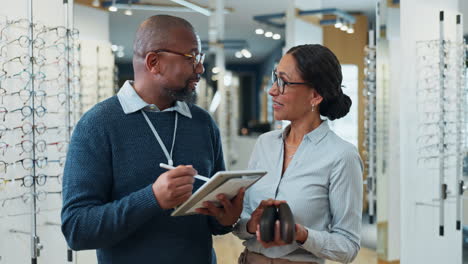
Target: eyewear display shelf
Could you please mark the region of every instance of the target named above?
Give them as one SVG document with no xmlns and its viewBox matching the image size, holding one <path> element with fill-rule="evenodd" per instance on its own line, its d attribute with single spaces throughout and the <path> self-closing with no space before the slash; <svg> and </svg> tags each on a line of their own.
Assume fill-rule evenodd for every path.
<svg viewBox="0 0 468 264">
<path fill-rule="evenodd" d="M 10 19 L 6 17 L 0 17 L 0 242 L 0 263 L 59 263 L 72 262 L 72 256 L 60 231 L 61 181 L 70 136 L 77 118 L 76 111 L 80 108 L 78 46 L 78 31 L 71 26 L 69 16 L 65 16 L 65 26 L 53 26 L 45 25 L 33 19 L 32 1 L 28 1 L 28 19 Z M 72 13 L 66 0 L 63 5 L 66 14 Z"/>
<path fill-rule="evenodd" d="M 420 206 L 428 206 L 438 210 L 439 221 L 438 232 L 440 236 L 444 236 L 446 227 L 461 230 L 461 214 L 464 185 L 462 177 L 463 159 L 467 152 L 466 138 L 467 104 L 466 100 L 467 92 L 465 77 L 465 45 L 463 39 L 463 31 L 460 14 L 455 17 L 445 17 L 443 10 L 439 15 L 440 27 L 440 37 L 436 40 L 422 41 L 417 43 L 418 71 L 417 81 L 418 131 L 417 143 L 418 169 L 427 176 L 429 181 L 433 183 L 435 192 L 431 200 L 422 200 L 415 203 Z M 450 204 L 456 204 L 456 223 L 446 223 L 445 219 L 446 207 Z M 456 40 L 446 39 L 444 29 L 450 23 L 456 23 Z"/>
</svg>

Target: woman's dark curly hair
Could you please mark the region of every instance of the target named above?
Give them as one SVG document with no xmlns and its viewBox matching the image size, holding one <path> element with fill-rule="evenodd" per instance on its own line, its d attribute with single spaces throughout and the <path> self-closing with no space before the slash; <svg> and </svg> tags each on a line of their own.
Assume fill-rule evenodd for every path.
<svg viewBox="0 0 468 264">
<path fill-rule="evenodd" d="M 292 47 L 287 53 L 292 55 L 295 59 L 301 76 L 305 82 L 311 83 L 311 85 L 323 99 L 319 106 L 320 115 L 327 117 L 330 120 L 338 119 L 345 116 L 349 111 L 352 102 L 349 96 L 343 94 L 342 87 L 342 78 L 341 66 L 338 60 L 331 50 L 321 45 L 315 44 L 309 44 Z"/>
</svg>

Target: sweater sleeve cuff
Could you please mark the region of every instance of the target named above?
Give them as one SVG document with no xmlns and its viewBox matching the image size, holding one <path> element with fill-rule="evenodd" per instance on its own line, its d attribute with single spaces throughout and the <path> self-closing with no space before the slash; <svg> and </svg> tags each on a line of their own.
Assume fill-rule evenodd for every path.
<svg viewBox="0 0 468 264">
<path fill-rule="evenodd" d="M 234 234 L 240 238 L 240 239 L 247 240 L 256 236 L 254 235 L 256 234 L 252 234 L 247 231 L 247 225 L 248 219 L 242 218 L 241 218 L 234 227 L 233 231 L 233 235 Z"/>
<path fill-rule="evenodd" d="M 208 216 L 211 228 L 211 231 L 213 235 L 223 235 L 233 231 L 233 229 L 232 226 L 224 226 L 219 223 L 215 218 L 216 217 Z"/>
<path fill-rule="evenodd" d="M 142 190 L 140 199 L 137 199 L 136 204 L 139 208 L 142 208 L 151 210 L 155 210 L 156 212 L 163 211 L 163 210 L 159 205 L 155 196 L 152 189 L 152 185 L 149 185 Z"/>
<path fill-rule="evenodd" d="M 304 249 L 312 253 L 321 252 L 324 247 L 325 243 L 325 238 L 322 233 L 318 231 L 312 230 L 310 228 L 306 228 L 308 231 L 308 236 L 306 241 L 302 244 L 298 243 L 299 246 Z"/>
</svg>

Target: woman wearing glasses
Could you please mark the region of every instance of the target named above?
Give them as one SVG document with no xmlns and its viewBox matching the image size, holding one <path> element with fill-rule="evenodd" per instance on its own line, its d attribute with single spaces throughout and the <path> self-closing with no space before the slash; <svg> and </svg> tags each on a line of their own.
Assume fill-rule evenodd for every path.
<svg viewBox="0 0 468 264">
<path fill-rule="evenodd" d="M 244 208 L 234 232 L 238 237 L 244 240 L 246 248 L 239 258 L 239 263 L 324 263 L 325 259 L 346 263 L 350 263 L 356 256 L 360 248 L 360 237 L 362 202 L 362 163 L 356 148 L 336 135 L 321 116 L 331 120 L 343 117 L 347 114 L 351 105 L 351 99 L 341 89 L 342 78 L 341 67 L 335 55 L 327 48 L 320 45 L 302 45 L 291 48 L 283 57 L 273 73 L 273 85 L 268 93 L 273 99 L 274 116 L 276 120 L 288 120 L 292 123 L 281 131 L 271 131 L 259 137 L 249 163 L 249 168 L 267 170 L 268 174 L 246 192 L 244 200 Z M 279 236 L 279 220 L 275 225 L 275 241 L 269 242 L 262 241 L 259 226 L 261 216 L 265 208 L 270 205 L 277 206 L 282 203 L 286 203 L 290 206 L 295 222 L 295 240 L 287 245 Z"/>
</svg>

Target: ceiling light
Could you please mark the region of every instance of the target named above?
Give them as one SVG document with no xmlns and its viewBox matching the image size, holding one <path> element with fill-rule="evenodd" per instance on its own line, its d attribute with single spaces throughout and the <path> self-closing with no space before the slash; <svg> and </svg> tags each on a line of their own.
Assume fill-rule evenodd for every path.
<svg viewBox="0 0 468 264">
<path fill-rule="evenodd" d="M 347 33 L 352 34 L 354 33 L 354 30 L 352 25 L 351 24 L 347 30 Z"/>
<path fill-rule="evenodd" d="M 342 23 L 340 18 L 336 18 L 338 19 L 335 21 L 337 21 L 334 26 L 336 27 L 334 28 L 341 28 L 343 25 L 343 23 Z"/>
<path fill-rule="evenodd" d="M 243 56 L 241 51 L 237 51 L 236 53 L 235 51 L 235 57 L 238 58 L 242 58 Z"/>
<path fill-rule="evenodd" d="M 132 0 L 129 0 L 128 3 L 128 9 L 123 13 L 128 16 L 129 16 L 133 15 L 132 8 L 131 3 L 132 5 Z"/>
<path fill-rule="evenodd" d="M 255 33 L 259 35 L 263 35 L 264 34 L 264 30 L 261 28 L 257 28 L 255 31 Z"/>
<path fill-rule="evenodd" d="M 94 7 L 100 7 L 100 1 L 98 0 L 93 0 L 92 5 Z"/>
<path fill-rule="evenodd" d="M 275 34 L 271 37 L 276 40 L 277 40 L 281 39 L 281 35 L 279 34 Z"/>
<path fill-rule="evenodd" d="M 252 56 L 251 52 L 246 49 L 242 49 L 241 52 L 243 56 L 247 58 L 251 58 Z"/>
<path fill-rule="evenodd" d="M 107 9 L 111 12 L 115 12 L 119 9 L 116 7 L 116 0 L 112 0 L 112 5 Z"/>
<path fill-rule="evenodd" d="M 220 68 L 216 67 L 213 67 L 212 70 L 213 75 L 214 74 L 218 74 L 220 72 Z"/>
<path fill-rule="evenodd" d="M 274 34 L 270 31 L 267 32 L 263 35 L 268 38 L 271 38 L 273 35 Z"/>
<path fill-rule="evenodd" d="M 340 29 L 343 31 L 347 31 L 348 30 L 348 26 L 345 24 L 344 23 Z"/>
</svg>

